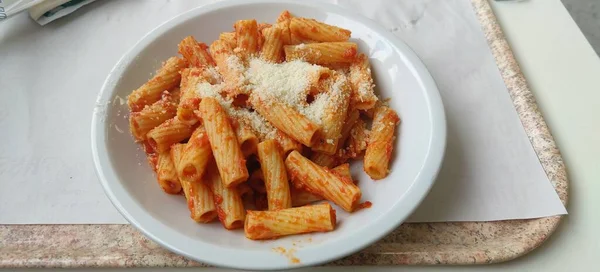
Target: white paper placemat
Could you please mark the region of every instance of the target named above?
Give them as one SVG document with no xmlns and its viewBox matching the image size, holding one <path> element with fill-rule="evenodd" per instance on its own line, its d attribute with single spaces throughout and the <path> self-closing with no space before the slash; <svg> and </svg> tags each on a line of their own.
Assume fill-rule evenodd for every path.
<svg viewBox="0 0 600 272">
<path fill-rule="evenodd" d="M 23 13 L 0 24 L 0 224 L 33 224 L 126 223 L 106 198 L 94 173 L 90 148 L 90 122 L 97 94 L 109 70 L 132 45 L 154 27 L 180 13 L 213 1 L 97 1 L 66 17 L 41 27 Z M 367 1 L 353 0 L 337 2 L 379 22 L 406 42 L 421 58 L 437 82 L 445 105 L 448 122 L 448 146 L 444 165 L 434 189 L 411 218 L 413 222 L 457 221 L 482 221 L 541 217 L 567 213 L 543 171 L 523 129 L 468 0 L 437 0 Z"/>
</svg>

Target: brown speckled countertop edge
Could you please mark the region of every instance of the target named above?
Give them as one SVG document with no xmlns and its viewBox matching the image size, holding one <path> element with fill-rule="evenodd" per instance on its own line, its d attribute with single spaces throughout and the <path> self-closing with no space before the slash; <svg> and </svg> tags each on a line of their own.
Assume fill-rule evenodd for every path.
<svg viewBox="0 0 600 272">
<path fill-rule="evenodd" d="M 405 224 L 377 243 L 355 254 L 333 262 L 327 265 L 388 265 L 411 264 L 485 264 L 511 260 L 524 255 L 539 246 L 553 233 L 560 221 L 560 216 L 535 219 L 488 222 L 433 223 Z M 129 225 L 0 225 L 0 268 L 33 267 L 59 267 L 63 268 L 86 267 L 174 267 L 207 266 L 169 252 L 145 237 Z M 516 61 L 487 0 L 471 0 L 475 11 L 522 123 L 544 169 L 563 203 L 567 204 L 568 182 L 564 163 Z"/>
</svg>

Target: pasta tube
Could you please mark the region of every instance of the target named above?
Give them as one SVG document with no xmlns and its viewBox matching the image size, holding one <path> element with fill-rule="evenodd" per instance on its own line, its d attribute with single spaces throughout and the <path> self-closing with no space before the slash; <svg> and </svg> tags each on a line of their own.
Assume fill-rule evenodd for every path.
<svg viewBox="0 0 600 272">
<path fill-rule="evenodd" d="M 357 44 L 350 42 L 328 42 L 324 43 L 317 43 L 294 45 L 288 45 L 284 46 L 285 56 L 287 61 L 301 59 L 313 64 L 324 65 L 340 63 L 350 63 L 354 61 L 357 53 Z"/>
<path fill-rule="evenodd" d="M 284 157 L 288 157 L 287 156 L 290 152 L 294 150 L 298 151 L 302 151 L 302 144 L 292 138 L 279 130 L 277 130 L 276 134 L 274 139 L 276 140 L 281 148 L 282 153 Z"/>
<path fill-rule="evenodd" d="M 200 180 L 204 173 L 209 160 L 212 159 L 212 151 L 205 128 L 203 126 L 199 126 L 192 134 L 188 142 L 184 146 L 178 168 L 178 174 L 182 179 L 191 180 Z"/>
<path fill-rule="evenodd" d="M 236 37 L 235 36 L 235 32 L 223 32 L 219 35 L 219 39 L 226 43 L 229 47 L 229 48 L 234 49 L 237 45 Z"/>
<path fill-rule="evenodd" d="M 213 154 L 222 179 L 226 187 L 233 187 L 242 182 L 248 179 L 249 175 L 246 166 L 246 161 L 240 147 L 235 133 L 229 121 L 229 117 L 215 98 L 207 97 L 202 99 L 199 109 L 208 137 Z"/>
<path fill-rule="evenodd" d="M 245 158 L 251 155 L 256 153 L 259 140 L 252 130 L 248 128 L 245 124 L 236 122 L 237 123 L 234 128 L 240 148 Z"/>
<path fill-rule="evenodd" d="M 233 93 L 247 93 L 247 88 L 244 87 L 245 79 L 243 65 L 242 61 L 233 51 L 227 42 L 223 40 L 215 40 L 210 47 L 210 51 L 217 65 L 219 72 L 222 76 L 224 81 Z"/>
<path fill-rule="evenodd" d="M 191 125 L 181 122 L 177 117 L 173 117 L 148 132 L 147 135 L 148 142 L 153 149 L 160 153 L 163 152 L 168 151 L 171 145 L 178 143 L 190 137 L 194 129 L 195 128 Z"/>
<path fill-rule="evenodd" d="M 286 168 L 295 187 L 299 189 L 303 189 L 333 202 L 348 212 L 352 212 L 356 207 L 360 199 L 362 194 L 359 188 L 354 184 L 350 178 L 341 175 L 329 169 L 323 168 L 304 157 L 299 153 L 295 151 L 290 153 L 285 161 Z"/>
<path fill-rule="evenodd" d="M 338 159 L 336 155 L 330 155 L 318 152 L 313 152 L 310 157 L 310 160 L 319 165 L 323 167 L 331 168 L 336 166 Z"/>
<path fill-rule="evenodd" d="M 282 155 L 279 147 L 276 141 L 272 140 L 267 140 L 258 144 L 258 157 L 260 161 L 262 173 L 263 173 L 267 196 L 269 210 L 274 210 L 290 208 L 291 206 L 291 199 L 287 175 Z"/>
<path fill-rule="evenodd" d="M 215 166 L 212 163 L 207 172 L 207 180 L 209 183 L 212 191 L 214 195 L 214 199 L 217 210 L 218 217 L 223 226 L 228 230 L 242 228 L 244 225 L 244 221 L 246 214 L 241 197 L 237 188 L 235 187 L 226 187 L 220 177 L 219 172 Z"/>
<path fill-rule="evenodd" d="M 132 112 L 129 118 L 130 126 L 130 130 L 132 134 L 137 141 L 142 141 L 146 140 L 146 135 L 149 131 L 158 126 L 167 120 L 173 118 L 177 111 L 177 105 L 172 94 L 168 93 L 163 95 L 162 99 L 147 107 L 138 112 Z"/>
<path fill-rule="evenodd" d="M 308 204 L 318 201 L 323 200 L 322 197 L 301 189 L 291 188 L 290 191 L 291 191 L 292 205 L 294 207 L 302 206 Z M 332 169 L 332 171 L 344 177 L 351 179 L 349 164 L 346 163 Z"/>
<path fill-rule="evenodd" d="M 319 22 L 313 19 L 301 18 L 296 17 L 291 19 L 290 24 L 290 29 L 292 33 L 296 33 L 302 37 L 311 40 L 321 42 L 342 42 L 346 41 L 350 38 L 351 32 L 345 29 Z"/>
<path fill-rule="evenodd" d="M 291 107 L 278 103 L 263 101 L 256 95 L 251 96 L 252 104 L 257 112 L 270 122 L 274 126 L 286 134 L 303 144 L 310 147 L 316 141 L 320 127 L 315 124 L 306 117 Z"/>
<path fill-rule="evenodd" d="M 191 218 L 195 221 L 201 223 L 207 223 L 212 221 L 217 217 L 216 207 L 214 201 L 213 195 L 208 185 L 198 177 L 183 176 L 179 175 L 182 189 L 186 198 Z M 174 144 L 171 149 L 170 154 L 175 166 L 178 170 L 184 168 L 182 164 L 185 160 L 186 144 Z"/>
<path fill-rule="evenodd" d="M 208 52 L 208 46 L 203 43 L 198 43 L 192 36 L 188 36 L 181 41 L 178 46 L 179 52 L 188 62 L 192 67 L 203 67 L 208 66 L 212 67 L 216 65 L 214 61 Z"/>
<path fill-rule="evenodd" d="M 158 70 L 154 77 L 137 89 L 132 92 L 128 97 L 128 106 L 132 112 L 136 112 L 142 110 L 146 105 L 150 105 L 159 100 L 164 92 L 169 90 L 179 85 L 181 79 L 180 70 L 187 66 L 187 62 L 183 59 L 175 57 L 171 57 L 163 65 L 161 69 Z"/>
<path fill-rule="evenodd" d="M 324 109 L 324 117 L 322 120 L 322 129 L 321 138 L 312 148 L 313 150 L 327 154 L 332 155 L 338 150 L 338 142 L 341 136 L 342 129 L 346 120 L 351 90 L 348 82 L 343 74 L 337 73 L 333 81 L 329 84 L 327 92 L 330 94 L 331 98 Z"/>
<path fill-rule="evenodd" d="M 255 240 L 270 239 L 288 235 L 315 232 L 325 232 L 335 230 L 336 222 L 336 213 L 329 203 L 272 211 L 248 211 L 244 226 L 245 236 L 250 239 Z"/>
<path fill-rule="evenodd" d="M 379 106 L 375 111 L 371 132 L 366 149 L 364 160 L 364 170 L 370 177 L 376 180 L 385 178 L 389 172 L 389 164 L 392 154 L 393 149 L 394 133 L 395 128 L 400 121 L 399 117 L 394 110 L 386 106 Z"/>
<path fill-rule="evenodd" d="M 368 130 L 366 130 L 366 126 L 364 120 L 358 119 L 352 128 L 350 134 L 347 145 L 347 155 L 351 158 L 356 158 L 362 155 L 367 147 L 367 143 L 369 135 Z"/>
<path fill-rule="evenodd" d="M 239 20 L 235 22 L 234 26 L 236 38 L 237 48 L 242 50 L 240 51 L 247 56 L 254 54 L 258 52 L 259 46 L 259 38 L 258 25 L 256 20 Z"/>
<path fill-rule="evenodd" d="M 158 153 L 157 164 L 156 162 L 157 178 L 160 186 L 166 193 L 171 194 L 176 194 L 180 192 L 182 188 L 176 172 L 176 170 L 173 162 L 168 151 L 166 152 Z"/>
<path fill-rule="evenodd" d="M 368 58 L 365 54 L 359 54 L 357 58 L 350 67 L 350 71 L 349 76 L 352 88 L 351 103 L 355 109 L 366 110 L 374 107 L 378 100 L 378 99 L 374 92 L 374 85 Z"/>
<path fill-rule="evenodd" d="M 277 63 L 281 62 L 283 58 L 283 49 L 282 28 L 276 25 L 265 29 L 262 32 L 265 41 L 263 45 L 260 57 L 265 60 L 270 62 Z"/>
</svg>

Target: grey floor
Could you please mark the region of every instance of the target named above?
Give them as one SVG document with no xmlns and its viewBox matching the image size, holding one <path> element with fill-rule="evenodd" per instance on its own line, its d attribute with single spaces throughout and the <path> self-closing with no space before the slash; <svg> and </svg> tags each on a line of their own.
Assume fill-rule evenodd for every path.
<svg viewBox="0 0 600 272">
<path fill-rule="evenodd" d="M 562 0 L 562 2 L 581 30 L 596 52 L 600 57 L 600 0 Z"/>
</svg>

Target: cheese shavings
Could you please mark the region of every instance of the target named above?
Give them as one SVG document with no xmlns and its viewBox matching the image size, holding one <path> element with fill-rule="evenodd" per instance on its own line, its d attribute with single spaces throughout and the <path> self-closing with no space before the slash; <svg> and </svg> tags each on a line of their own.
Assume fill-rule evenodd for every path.
<svg viewBox="0 0 600 272">
<path fill-rule="evenodd" d="M 277 64 L 271 63 L 256 58 L 250 60 L 246 75 L 249 85 L 253 90 L 253 95 L 268 103 L 283 103 L 295 109 L 317 125 L 321 125 L 325 107 L 329 104 L 332 98 L 328 92 L 322 92 L 316 95 L 310 104 L 306 101 L 312 87 L 315 87 L 322 75 L 327 75 L 333 71 L 323 67 L 305 62 L 301 60 L 296 60 Z"/>
<path fill-rule="evenodd" d="M 276 135 L 276 129 L 259 114 L 246 108 L 236 107 L 233 104 L 233 100 L 222 95 L 225 92 L 226 88 L 224 83 L 213 85 L 206 82 L 202 82 L 197 85 L 196 91 L 201 98 L 208 97 L 216 98 L 230 117 L 247 126 L 262 140 L 267 139 L 274 139 Z"/>
</svg>

